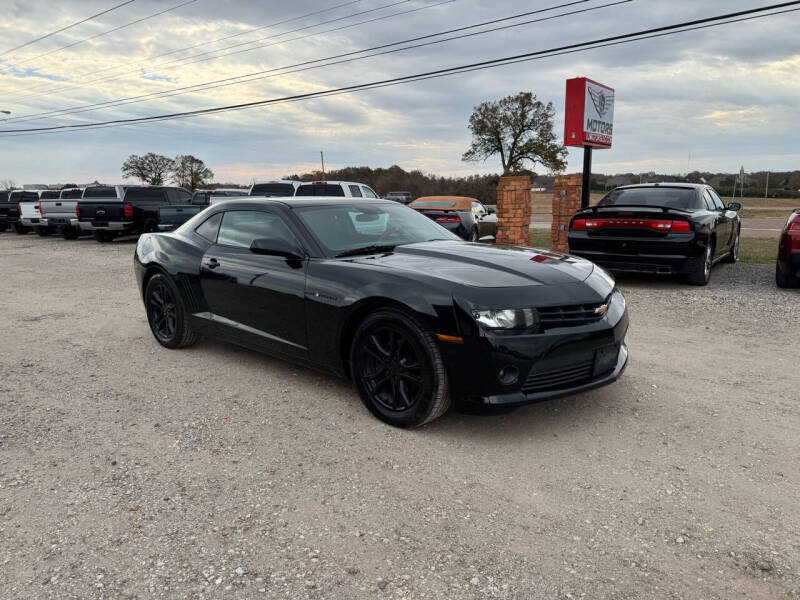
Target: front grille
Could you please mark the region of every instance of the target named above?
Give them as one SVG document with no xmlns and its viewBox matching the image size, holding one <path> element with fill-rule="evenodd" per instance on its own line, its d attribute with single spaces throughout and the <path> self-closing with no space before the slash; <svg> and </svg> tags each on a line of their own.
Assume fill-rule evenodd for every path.
<svg viewBox="0 0 800 600">
<path fill-rule="evenodd" d="M 539 315 L 541 326 L 543 330 L 558 327 L 566 327 L 583 325 L 599 321 L 605 313 L 604 311 L 597 312 L 602 306 L 606 305 L 608 301 L 602 303 L 546 307 L 541 307 L 537 308 Z"/>
<path fill-rule="evenodd" d="M 529 375 L 522 387 L 523 393 L 532 393 L 565 387 L 574 387 L 592 379 L 594 362 L 592 358 L 566 367 L 562 367 L 546 371 L 535 372 L 535 368 Z"/>
</svg>

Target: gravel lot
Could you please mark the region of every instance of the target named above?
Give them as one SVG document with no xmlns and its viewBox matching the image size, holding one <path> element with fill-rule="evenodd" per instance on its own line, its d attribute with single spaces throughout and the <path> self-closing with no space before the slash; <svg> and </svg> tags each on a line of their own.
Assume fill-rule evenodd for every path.
<svg viewBox="0 0 800 600">
<path fill-rule="evenodd" d="M 74 241 L 0 234 L 2 329 L 0 360 L 0 592 L 1 598 L 442 598 L 455 599 L 800 598 L 800 376 L 798 372 L 800 293 L 776 289 L 771 265 L 716 266 L 708 288 L 691 288 L 670 280 L 621 279 L 631 309 L 630 366 L 618 384 L 576 397 L 529 406 L 503 416 L 471 416 L 453 412 L 425 428 L 411 432 L 392 429 L 369 416 L 349 384 L 228 345 L 207 341 L 185 351 L 164 350 L 152 339 L 133 278 L 131 241 L 100 245 L 88 239 Z"/>
</svg>

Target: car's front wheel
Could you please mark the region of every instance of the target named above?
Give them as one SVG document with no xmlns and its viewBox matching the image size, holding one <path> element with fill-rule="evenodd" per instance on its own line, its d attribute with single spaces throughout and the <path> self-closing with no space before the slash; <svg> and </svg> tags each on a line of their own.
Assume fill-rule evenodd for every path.
<svg viewBox="0 0 800 600">
<path fill-rule="evenodd" d="M 351 346 L 350 357 L 351 374 L 364 404 L 376 417 L 393 426 L 408 428 L 418 427 L 437 418 L 446 412 L 451 404 L 448 381 L 441 355 L 431 332 L 421 323 L 406 313 L 393 309 L 383 309 L 370 314 L 359 326 Z"/>
<path fill-rule="evenodd" d="M 737 263 L 739 255 L 740 235 L 740 231 L 737 231 L 735 240 L 731 246 L 729 253 L 723 260 L 723 262 L 728 263 Z"/>
<path fill-rule="evenodd" d="M 190 346 L 196 342 L 197 337 L 188 320 L 188 314 L 184 307 L 177 289 L 171 278 L 161 273 L 157 273 L 148 280 L 145 292 L 145 304 L 149 325 L 154 336 L 161 345 L 171 349 Z"/>
</svg>

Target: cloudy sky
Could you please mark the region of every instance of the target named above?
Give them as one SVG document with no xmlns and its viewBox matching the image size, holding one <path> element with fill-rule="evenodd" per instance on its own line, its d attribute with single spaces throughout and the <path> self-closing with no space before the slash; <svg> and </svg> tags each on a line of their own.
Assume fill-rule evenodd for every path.
<svg viewBox="0 0 800 600">
<path fill-rule="evenodd" d="M 317 168 L 321 148 L 330 167 L 357 165 L 402 167 L 449 175 L 499 171 L 499 162 L 463 163 L 460 159 L 470 140 L 467 124 L 473 105 L 525 90 L 555 104 L 558 135 L 563 131 L 564 81 L 573 76 L 588 76 L 616 88 L 614 149 L 595 152 L 595 172 L 685 172 L 689 169 L 716 171 L 800 169 L 800 11 L 784 15 L 397 86 L 194 118 L 46 135 L 4 136 L 0 139 L 0 179 L 11 178 L 18 182 L 119 181 L 121 162 L 131 153 L 195 154 L 213 168 L 218 181 L 248 182 Z M 264 3 L 235 0 L 137 0 L 70 29 L 14 50 L 22 44 L 120 4 L 125 0 L 2 0 L 0 47 L 0 106 L 1 130 L 80 123 L 178 112 L 313 92 L 565 45 L 770 4 L 778 0 L 639 0 L 603 7 L 615 0 L 585 0 L 568 7 L 469 30 L 480 31 L 500 25 L 520 25 L 480 35 L 348 62 L 288 73 L 280 68 L 564 4 L 570 0 L 357 0 L 272 0 Z M 175 89 L 266 71 L 257 80 L 198 91 Z M 123 105 L 82 108 L 88 105 L 164 92 Z M 581 169 L 581 151 L 570 152 L 569 171 Z M 585 12 L 527 24 L 519 23 L 578 10 Z M 71 114 L 38 115 L 67 109 L 82 110 Z"/>
</svg>

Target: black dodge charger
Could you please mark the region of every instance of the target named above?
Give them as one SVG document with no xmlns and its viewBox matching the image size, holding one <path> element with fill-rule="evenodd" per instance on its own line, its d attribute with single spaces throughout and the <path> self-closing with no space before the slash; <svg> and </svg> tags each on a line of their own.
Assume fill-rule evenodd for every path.
<svg viewBox="0 0 800 600">
<path fill-rule="evenodd" d="M 572 218 L 568 235 L 570 253 L 590 260 L 611 270 L 660 274 L 682 274 L 690 284 L 705 285 L 709 282 L 712 266 L 718 262 L 737 262 L 739 249 L 740 221 L 737 212 L 742 206 L 734 201 L 726 206 L 715 191 L 708 185 L 698 184 L 666 183 L 618 187 L 609 193 L 595 206 L 577 212 Z"/>
<path fill-rule="evenodd" d="M 490 246 L 466 242 L 418 212 L 392 201 L 332 198 L 294 199 L 290 202 L 273 199 L 221 202 L 202 212 L 173 232 L 141 235 L 135 254 L 135 271 L 152 333 L 160 344 L 171 349 L 187 346 L 206 334 L 285 359 L 352 378 L 366 407 L 378 418 L 395 426 L 415 427 L 444 414 L 453 400 L 486 405 L 513 405 L 581 392 L 616 381 L 626 366 L 628 355 L 624 340 L 628 325 L 625 300 L 608 273 L 581 258 L 526 247 Z"/>
</svg>

